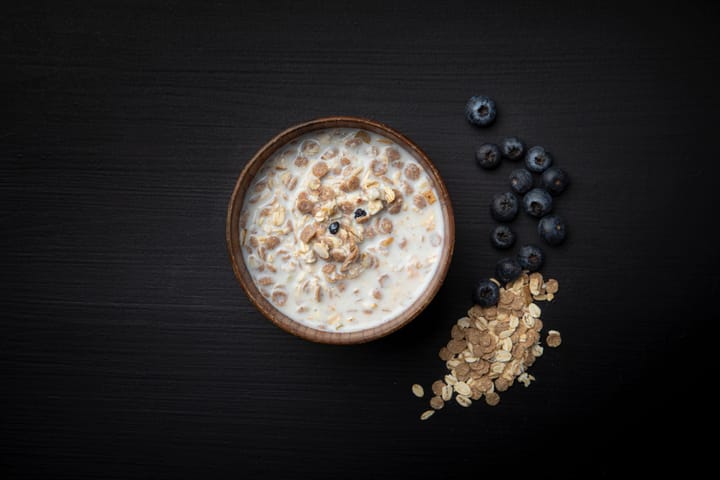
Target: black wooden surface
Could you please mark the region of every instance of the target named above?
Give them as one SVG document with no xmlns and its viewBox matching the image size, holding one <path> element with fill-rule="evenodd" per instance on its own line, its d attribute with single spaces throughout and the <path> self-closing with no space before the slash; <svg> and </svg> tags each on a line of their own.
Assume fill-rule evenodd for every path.
<svg viewBox="0 0 720 480">
<path fill-rule="evenodd" d="M 379 2 L 310 4 L 302 2 L 135 2 L 4 2 L 0 19 L 0 192 L 0 279 L 0 470 L 3 478 L 369 478 L 482 476 L 492 470 L 616 474 L 624 460 L 632 467 L 698 466 L 691 428 L 704 425 L 707 400 L 695 378 L 712 379 L 713 364 L 700 361 L 715 348 L 714 320 L 720 284 L 713 196 L 717 187 L 718 36 L 715 10 L 703 3 L 633 4 L 528 2 L 405 4 Z M 336 113 L 370 117 L 402 131 L 426 150 L 445 178 L 457 216 L 456 252 L 446 283 L 428 310 L 404 329 L 380 341 L 351 348 L 310 344 L 279 331 L 254 310 L 233 277 L 224 242 L 225 212 L 231 189 L 245 161 L 268 139 L 291 124 Z M 435 352 L 448 340 L 450 325 L 468 309 L 471 282 L 490 273 L 500 254 L 489 247 L 489 196 L 505 189 L 509 163 L 493 173 L 478 170 L 472 158 L 475 146 L 507 135 L 546 146 L 575 181 L 556 206 L 570 223 L 571 237 L 561 248 L 549 249 L 545 273 L 558 279 L 562 288 L 555 302 L 544 307 L 545 326 L 563 332 L 563 346 L 547 351 L 531 370 L 538 379 L 530 388 L 512 387 L 498 407 L 449 405 L 427 422 L 417 420 L 426 403 L 409 394 L 412 382 L 427 386 L 445 371 Z M 500 107 L 498 122 L 487 130 L 474 129 L 462 118 L 465 99 L 476 92 L 494 97 Z M 521 243 L 539 241 L 527 216 L 516 221 Z"/>
</svg>

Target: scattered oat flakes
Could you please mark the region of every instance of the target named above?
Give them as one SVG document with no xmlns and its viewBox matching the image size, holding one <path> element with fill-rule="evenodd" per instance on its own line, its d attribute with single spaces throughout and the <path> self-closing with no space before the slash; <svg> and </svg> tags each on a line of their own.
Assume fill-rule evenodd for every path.
<svg viewBox="0 0 720 480">
<path fill-rule="evenodd" d="M 503 377 L 499 377 L 494 381 L 495 391 L 502 392 L 506 391 L 511 385 L 510 380 L 507 379 Z"/>
<path fill-rule="evenodd" d="M 454 385 L 454 389 L 457 393 L 461 395 L 468 396 L 472 394 L 471 387 L 464 382 L 459 382 Z"/>
<path fill-rule="evenodd" d="M 442 387 L 442 389 L 441 396 L 444 401 L 449 401 L 452 397 L 453 393 L 453 389 L 451 385 L 446 385 Z"/>
<path fill-rule="evenodd" d="M 424 395 L 424 390 L 422 386 L 418 384 L 413 384 L 412 387 L 412 391 L 415 396 L 421 399 Z"/>
<path fill-rule="evenodd" d="M 447 348 L 452 354 L 458 354 L 462 352 L 466 348 L 467 344 L 466 340 L 457 339 L 453 339 L 448 343 Z"/>
<path fill-rule="evenodd" d="M 495 392 L 493 391 L 485 394 L 485 399 L 487 404 L 491 406 L 495 406 L 499 404 L 500 400 L 500 396 Z"/>
<path fill-rule="evenodd" d="M 452 354 L 447 347 L 442 347 L 439 352 L 438 356 L 439 356 L 441 360 L 446 361 L 452 358 Z"/>
<path fill-rule="evenodd" d="M 455 376 L 459 378 L 461 377 L 465 377 L 469 374 L 470 370 L 470 366 L 468 363 L 464 363 L 460 363 L 456 366 L 455 371 Z M 471 357 L 467 357 L 465 358 L 466 362 L 467 362 L 467 359 Z"/>
<path fill-rule="evenodd" d="M 435 396 L 431 398 L 429 403 L 432 409 L 437 410 L 439 410 L 443 408 L 444 404 L 444 400 L 439 396 Z"/>
<path fill-rule="evenodd" d="M 558 281 L 553 279 L 543 280 L 542 274 L 525 272 L 517 280 L 504 286 L 500 285 L 500 300 L 498 305 L 485 308 L 475 305 L 452 326 L 449 343 L 440 349 L 439 356 L 445 363 L 448 371 L 443 380 L 436 380 L 432 385 L 434 396 L 430 401 L 431 411 L 439 410 L 454 396 L 459 405 L 467 407 L 484 396 L 487 406 L 497 406 L 500 401 L 500 393 L 508 391 L 516 381 L 526 387 L 536 378 L 527 371 L 544 352 L 539 337 L 543 326 L 541 318 L 542 311 L 535 301 L 551 301 L 558 290 Z M 550 348 L 561 344 L 561 334 L 555 330 L 549 330 L 545 341 Z"/>
<path fill-rule="evenodd" d="M 527 373 L 528 372 L 523 372 L 522 374 L 518 376 L 517 380 L 521 383 L 526 387 L 530 386 L 531 381 L 532 381 L 536 380 L 534 376 Z"/>
<path fill-rule="evenodd" d="M 549 330 L 547 335 L 546 342 L 549 347 L 555 348 L 559 346 L 561 344 L 562 340 L 560 332 L 556 330 Z"/>
<path fill-rule="evenodd" d="M 462 329 L 458 325 L 454 325 L 451 329 L 451 335 L 452 339 L 461 340 L 465 337 L 465 334 Z"/>
<path fill-rule="evenodd" d="M 429 419 L 435 412 L 435 410 L 426 410 L 421 414 L 420 419 L 421 420 L 423 421 Z"/>
</svg>

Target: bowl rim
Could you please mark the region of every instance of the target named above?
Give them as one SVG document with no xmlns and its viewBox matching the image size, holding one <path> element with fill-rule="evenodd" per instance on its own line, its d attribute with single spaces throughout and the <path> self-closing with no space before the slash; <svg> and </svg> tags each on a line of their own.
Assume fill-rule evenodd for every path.
<svg viewBox="0 0 720 480">
<path fill-rule="evenodd" d="M 450 196 L 439 172 L 425 152 L 406 136 L 385 124 L 368 118 L 349 116 L 332 116 L 318 118 L 294 125 L 282 131 L 262 146 L 245 165 L 238 176 L 229 201 L 226 218 L 226 244 L 235 276 L 250 301 L 265 317 L 282 330 L 301 338 L 318 343 L 341 345 L 364 343 L 384 337 L 396 331 L 409 323 L 425 310 L 443 285 L 454 253 L 455 233 L 454 215 Z M 361 128 L 387 137 L 407 149 L 422 165 L 431 177 L 439 195 L 446 225 L 444 243 L 439 266 L 428 287 L 415 301 L 398 315 L 383 323 L 367 329 L 347 332 L 335 332 L 316 329 L 302 324 L 283 314 L 261 295 L 245 265 L 239 241 L 240 234 L 239 217 L 246 190 L 263 164 L 278 150 L 300 136 L 311 131 L 330 128 Z"/>
</svg>

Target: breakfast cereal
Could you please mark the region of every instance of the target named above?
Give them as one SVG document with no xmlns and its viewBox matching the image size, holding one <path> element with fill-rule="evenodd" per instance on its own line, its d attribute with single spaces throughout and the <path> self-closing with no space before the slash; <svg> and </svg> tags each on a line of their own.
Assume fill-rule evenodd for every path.
<svg viewBox="0 0 720 480">
<path fill-rule="evenodd" d="M 368 329 L 394 318 L 419 298 L 436 274 L 443 249 L 446 244 L 445 221 L 438 192 L 432 177 L 406 148 L 382 135 L 360 129 L 332 128 L 305 134 L 279 150 L 264 163 L 249 186 L 240 217 L 240 238 L 244 261 L 259 292 L 277 309 L 293 320 L 318 330 L 346 332 Z"/>
</svg>

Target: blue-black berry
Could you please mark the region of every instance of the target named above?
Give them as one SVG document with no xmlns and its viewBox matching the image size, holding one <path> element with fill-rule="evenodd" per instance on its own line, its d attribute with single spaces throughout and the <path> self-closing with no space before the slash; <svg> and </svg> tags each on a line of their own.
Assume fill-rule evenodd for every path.
<svg viewBox="0 0 720 480">
<path fill-rule="evenodd" d="M 546 152 L 544 148 L 540 146 L 534 146 L 529 149 L 525 158 L 526 167 L 531 171 L 537 173 L 541 173 L 551 166 L 553 159 L 549 152 Z"/>
<path fill-rule="evenodd" d="M 516 259 L 506 257 L 508 258 L 503 258 L 497 262 L 495 272 L 496 277 L 503 285 L 513 281 L 519 277 L 522 272 L 522 268 Z"/>
<path fill-rule="evenodd" d="M 337 222 L 332 222 L 328 227 L 329 232 L 334 235 L 338 233 L 340 226 L 339 222 L 335 221 Z"/>
<path fill-rule="evenodd" d="M 523 269 L 533 272 L 540 270 L 544 262 L 544 253 L 540 248 L 534 245 L 525 245 L 520 248 L 517 257 L 518 262 Z"/>
<path fill-rule="evenodd" d="M 497 114 L 495 101 L 485 96 L 472 96 L 468 101 L 465 108 L 465 115 L 467 120 L 472 124 L 479 126 L 487 126 L 493 123 Z"/>
<path fill-rule="evenodd" d="M 493 218 L 500 222 L 510 222 L 517 216 L 519 203 L 517 197 L 511 192 L 504 192 L 493 196 L 490 206 L 490 211 Z"/>
<path fill-rule="evenodd" d="M 547 214 L 552 210 L 553 202 L 551 195 L 545 190 L 541 188 L 535 188 L 524 194 L 523 201 L 524 210 L 531 216 L 539 218 Z"/>
<path fill-rule="evenodd" d="M 478 283 L 473 292 L 472 298 L 474 303 L 482 307 L 489 307 L 497 304 L 499 299 L 499 288 L 495 283 L 487 279 L 481 279 Z"/>
<path fill-rule="evenodd" d="M 569 177 L 566 172 L 558 167 L 549 167 L 542 175 L 542 183 L 546 190 L 553 195 L 557 195 L 563 192 L 569 184 Z"/>
<path fill-rule="evenodd" d="M 516 234 L 511 230 L 509 226 L 505 225 L 498 225 L 492 230 L 490 238 L 491 243 L 495 248 L 502 249 L 506 249 L 511 247 L 515 243 L 516 239 Z"/>
<path fill-rule="evenodd" d="M 364 209 L 360 208 L 357 208 L 354 212 L 354 218 L 356 218 L 363 217 L 367 215 L 367 213 Z"/>
<path fill-rule="evenodd" d="M 496 168 L 500 165 L 501 157 L 500 151 L 497 145 L 490 143 L 486 143 L 478 147 L 475 154 L 476 160 L 479 166 L 485 169 L 492 169 Z"/>
<path fill-rule="evenodd" d="M 517 169 L 512 171 L 509 177 L 510 181 L 510 185 L 512 190 L 519 194 L 523 194 L 529 191 L 534 186 L 532 174 L 528 170 L 524 169 Z"/>
<path fill-rule="evenodd" d="M 516 161 L 521 159 L 525 152 L 525 144 L 517 137 L 507 137 L 502 140 L 500 144 L 500 149 L 503 157 L 513 161 Z"/>
<path fill-rule="evenodd" d="M 565 220 L 561 216 L 554 214 L 548 215 L 540 219 L 538 223 L 538 232 L 545 242 L 551 245 L 558 245 L 565 240 L 567 233 L 567 229 Z"/>
</svg>

